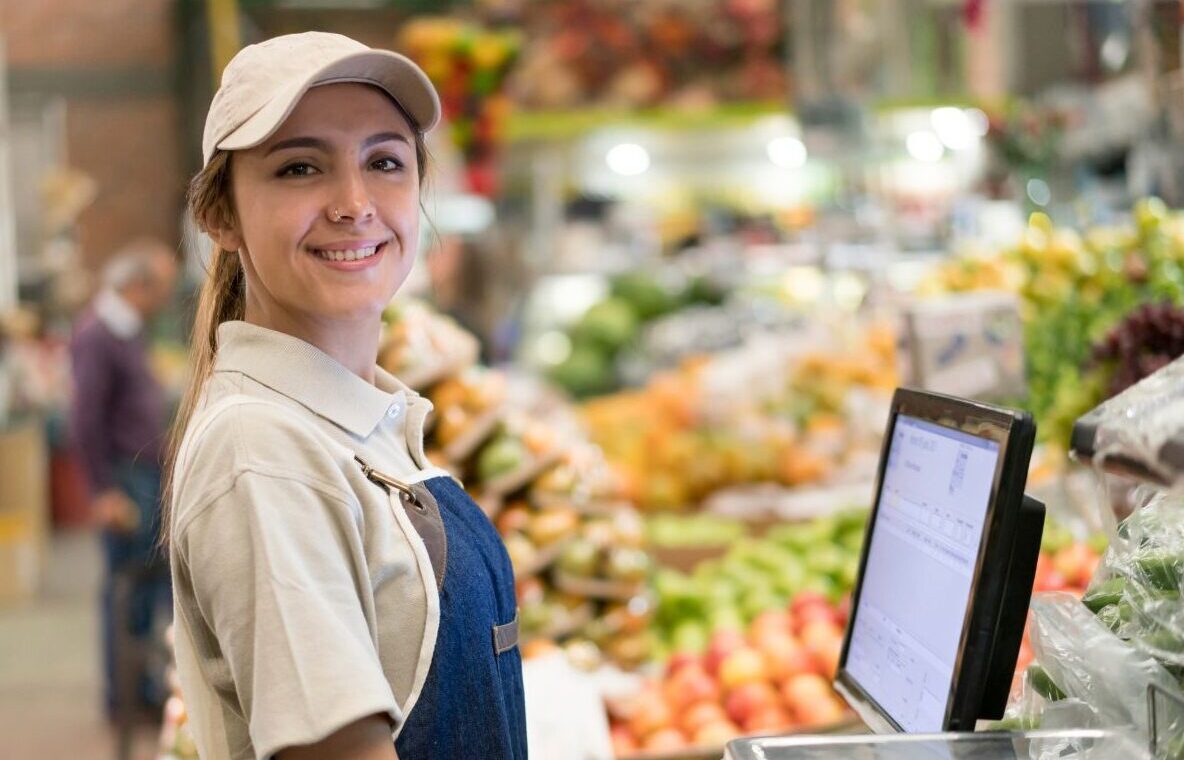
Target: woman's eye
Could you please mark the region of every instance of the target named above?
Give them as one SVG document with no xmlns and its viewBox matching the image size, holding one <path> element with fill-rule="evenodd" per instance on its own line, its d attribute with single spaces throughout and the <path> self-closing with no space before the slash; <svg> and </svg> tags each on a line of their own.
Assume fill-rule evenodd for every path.
<svg viewBox="0 0 1184 760">
<path fill-rule="evenodd" d="M 303 162 L 297 162 L 285 166 L 279 171 L 278 176 L 283 177 L 304 177 L 317 173 L 317 169 L 310 164 Z"/>
<path fill-rule="evenodd" d="M 382 172 L 392 172 L 402 170 L 403 164 L 396 159 L 389 157 L 385 157 L 374 160 L 371 164 L 371 167 Z"/>
</svg>

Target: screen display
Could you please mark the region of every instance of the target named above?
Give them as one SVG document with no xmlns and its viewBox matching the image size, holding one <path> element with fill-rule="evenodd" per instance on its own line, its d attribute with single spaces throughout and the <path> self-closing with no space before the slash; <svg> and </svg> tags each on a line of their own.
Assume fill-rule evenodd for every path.
<svg viewBox="0 0 1184 760">
<path fill-rule="evenodd" d="M 999 443 L 900 413 L 896 419 L 887 458 L 845 664 L 848 675 L 906 732 L 942 732 L 958 653 L 1000 449 Z"/>
</svg>

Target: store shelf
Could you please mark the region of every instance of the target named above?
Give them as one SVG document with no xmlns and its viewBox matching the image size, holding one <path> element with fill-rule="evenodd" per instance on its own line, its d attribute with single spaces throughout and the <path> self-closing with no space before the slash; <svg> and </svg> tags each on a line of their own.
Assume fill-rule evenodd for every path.
<svg viewBox="0 0 1184 760">
<path fill-rule="evenodd" d="M 489 439 L 505 417 L 505 409 L 498 406 L 479 415 L 461 435 L 444 447 L 443 452 L 450 462 L 459 463 L 465 461 L 484 443 Z"/>
<path fill-rule="evenodd" d="M 647 587 L 645 582 L 622 582 L 593 578 L 582 578 L 571 576 L 561 572 L 556 572 L 554 576 L 555 587 L 566 593 L 590 598 L 607 600 L 626 601 L 645 593 Z"/>
<path fill-rule="evenodd" d="M 548 546 L 539 550 L 536 556 L 535 561 L 515 572 L 515 578 L 519 581 L 525 578 L 535 576 L 551 567 L 563 552 L 570 541 L 569 538 L 559 540 Z"/>
<path fill-rule="evenodd" d="M 527 486 L 561 461 L 563 453 L 555 451 L 543 455 L 525 464 L 517 470 L 489 482 L 483 490 L 486 495 L 492 497 L 505 497 L 513 494 Z"/>
<path fill-rule="evenodd" d="M 600 109 L 522 112 L 514 114 L 509 120 L 507 133 L 511 141 L 550 140 L 563 140 L 579 137 L 588 132 L 609 127 L 625 127 L 667 131 L 699 131 L 743 127 L 765 116 L 790 114 L 789 108 L 783 102 L 726 104 L 703 110 L 663 107 L 635 110 Z"/>
</svg>

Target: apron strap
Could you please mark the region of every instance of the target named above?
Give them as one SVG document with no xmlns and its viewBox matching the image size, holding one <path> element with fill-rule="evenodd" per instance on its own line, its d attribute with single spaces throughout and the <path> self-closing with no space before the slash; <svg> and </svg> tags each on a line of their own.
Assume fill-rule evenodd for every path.
<svg viewBox="0 0 1184 760">
<path fill-rule="evenodd" d="M 494 651 L 498 656 L 510 650 L 519 644 L 519 625 L 518 616 L 516 613 L 514 620 L 509 623 L 502 625 L 495 625 L 492 630 Z"/>
</svg>

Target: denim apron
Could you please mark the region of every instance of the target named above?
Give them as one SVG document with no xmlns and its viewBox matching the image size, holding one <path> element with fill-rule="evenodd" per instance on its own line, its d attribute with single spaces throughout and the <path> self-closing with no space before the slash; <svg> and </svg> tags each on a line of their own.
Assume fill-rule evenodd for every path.
<svg viewBox="0 0 1184 760">
<path fill-rule="evenodd" d="M 508 554 L 496 529 L 468 494 L 450 477 L 436 477 L 425 482 L 408 485 L 376 470 L 355 455 L 354 459 L 369 480 L 386 490 L 393 508 L 403 510 L 424 544 L 431 566 L 426 572 L 434 574 L 439 602 L 439 626 L 431 662 L 421 690 L 396 737 L 394 744 L 400 760 L 447 758 L 481 758 L 485 760 L 527 760 L 526 721 L 514 577 Z M 236 394 L 221 400 L 207 410 L 201 424 L 193 423 L 178 454 L 178 471 L 183 471 L 189 451 L 219 410 L 243 403 L 274 403 Z"/>
<path fill-rule="evenodd" d="M 360 462 L 369 478 L 386 486 L 393 500 L 398 499 L 429 551 L 439 594 L 440 621 L 435 648 L 424 686 L 394 742 L 398 756 L 405 760 L 424 758 L 481 758 L 489 760 L 525 760 L 527 756 L 525 712 L 513 571 L 500 536 L 482 511 L 456 482 L 444 476 L 409 486 L 385 476 Z"/>
</svg>

